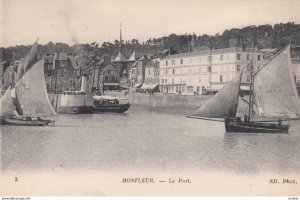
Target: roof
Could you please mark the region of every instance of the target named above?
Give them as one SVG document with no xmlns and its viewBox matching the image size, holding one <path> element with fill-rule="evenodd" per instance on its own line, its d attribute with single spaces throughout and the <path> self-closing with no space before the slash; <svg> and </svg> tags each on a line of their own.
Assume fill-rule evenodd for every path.
<svg viewBox="0 0 300 200">
<path fill-rule="evenodd" d="M 96 65 L 99 66 L 103 64 L 104 62 L 104 58 L 103 58 L 98 62 L 97 61 Z"/>
<path fill-rule="evenodd" d="M 120 51 L 117 56 L 113 61 L 113 62 L 117 62 L 128 61 L 128 59 L 123 53 L 122 55 Z"/>
<path fill-rule="evenodd" d="M 54 53 L 54 56 L 55 60 L 66 61 L 68 60 L 68 56 L 67 53 Z"/>
<path fill-rule="evenodd" d="M 132 67 L 136 67 L 138 65 L 139 61 L 140 60 L 135 61 L 131 66 Z"/>
<path fill-rule="evenodd" d="M 209 50 L 205 50 L 203 51 L 198 51 L 185 53 L 175 54 L 173 55 L 169 55 L 164 58 L 161 59 L 164 59 L 177 58 L 190 57 L 202 55 L 208 55 L 210 52 Z M 242 49 L 240 48 L 235 47 L 233 48 L 216 49 L 215 49 L 211 51 L 211 55 L 212 54 L 228 53 L 237 52 L 251 52 L 249 51 L 242 51 Z M 258 52 L 257 50 L 256 52 Z"/>
<path fill-rule="evenodd" d="M 146 66 L 145 67 L 145 68 L 149 68 L 154 67 L 154 61 L 152 60 L 149 62 L 148 62 Z"/>
<path fill-rule="evenodd" d="M 52 64 L 53 62 L 53 55 L 45 55 L 44 58 L 45 63 L 48 64 Z"/>
<path fill-rule="evenodd" d="M 273 49 L 260 49 L 261 52 L 272 53 L 277 51 L 277 49 L 275 48 Z"/>
<path fill-rule="evenodd" d="M 68 56 L 67 53 L 59 53 L 58 56 L 59 54 L 58 59 L 59 60 L 63 60 L 67 61 L 68 60 Z"/>
<path fill-rule="evenodd" d="M 108 70 L 113 71 L 119 72 L 115 69 L 115 67 L 111 65 L 108 65 L 106 66 L 100 70 L 100 74 L 101 74 Z"/>
<path fill-rule="evenodd" d="M 136 59 L 136 54 L 135 49 L 134 51 L 128 60 L 131 61 L 135 61 Z"/>
</svg>

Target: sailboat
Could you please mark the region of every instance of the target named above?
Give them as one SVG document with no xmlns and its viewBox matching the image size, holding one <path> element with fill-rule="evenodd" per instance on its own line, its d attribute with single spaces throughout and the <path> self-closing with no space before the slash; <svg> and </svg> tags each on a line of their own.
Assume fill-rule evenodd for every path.
<svg viewBox="0 0 300 200">
<path fill-rule="evenodd" d="M 300 115 L 300 101 L 297 92 L 293 75 L 293 70 L 291 65 L 290 50 L 290 46 L 289 45 L 282 50 L 271 60 L 255 72 L 253 70 L 252 61 L 250 74 L 251 72 L 250 88 L 248 106 L 248 112 L 244 114 L 244 119 L 237 117 L 237 108 L 239 103 L 241 78 L 243 73 L 243 70 L 231 81 L 224 86 L 220 91 L 204 104 L 189 117 L 194 118 L 217 121 L 224 121 L 226 132 L 242 132 L 265 133 L 287 133 L 290 127 L 289 124 L 282 123 L 294 119 L 299 119 Z"/>
<path fill-rule="evenodd" d="M 48 119 L 43 118 L 55 115 L 57 115 L 51 104 L 47 93 L 45 80 L 44 75 L 44 59 L 37 61 L 37 40 L 27 55 L 23 64 L 19 66 L 17 74 L 17 80 L 15 85 L 11 85 L 6 91 L 0 100 L 0 119 L 1 125 L 31 126 L 45 126 L 54 125 L 55 121 Z"/>
</svg>

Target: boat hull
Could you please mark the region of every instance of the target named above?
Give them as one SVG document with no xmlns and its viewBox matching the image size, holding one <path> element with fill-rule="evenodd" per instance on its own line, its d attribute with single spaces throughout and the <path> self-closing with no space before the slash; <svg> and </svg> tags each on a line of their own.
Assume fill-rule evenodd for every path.
<svg viewBox="0 0 300 200">
<path fill-rule="evenodd" d="M 64 114 L 90 114 L 94 113 L 94 110 L 95 112 L 94 106 L 71 106 L 67 107 L 61 107 L 60 106 L 59 113 Z"/>
<path fill-rule="evenodd" d="M 229 120 L 225 121 L 225 126 L 226 132 L 238 132 L 257 133 L 288 133 L 288 131 L 290 127 L 290 125 L 284 125 L 272 123 L 252 122 L 246 122 L 228 121 Z"/>
<path fill-rule="evenodd" d="M 21 126 L 54 126 L 55 122 L 54 120 L 47 120 L 39 118 L 34 119 L 30 118 L 22 117 L 3 117 L 5 118 L 1 118 L 1 125 Z"/>
<path fill-rule="evenodd" d="M 95 112 L 100 113 L 105 112 L 122 113 L 126 112 L 130 107 L 132 105 L 128 103 L 129 104 L 107 104 L 99 105 L 95 105 Z"/>
</svg>

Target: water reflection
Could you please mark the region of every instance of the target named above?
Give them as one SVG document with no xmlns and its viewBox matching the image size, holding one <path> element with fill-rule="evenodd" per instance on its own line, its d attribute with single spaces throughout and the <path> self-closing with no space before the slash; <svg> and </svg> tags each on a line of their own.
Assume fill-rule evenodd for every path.
<svg viewBox="0 0 300 200">
<path fill-rule="evenodd" d="M 89 115 L 58 115 L 56 121 L 57 126 L 51 128 L 39 127 L 18 127 L 2 126 L 0 134 L 1 148 L 1 170 L 31 170 L 86 169 L 117 170 L 128 169 L 132 170 L 139 169 L 177 170 L 207 170 L 228 171 L 251 174 L 272 171 L 283 173 L 299 171 L 300 163 L 300 137 L 297 132 L 300 128 L 300 122 L 294 122 L 290 134 L 260 134 L 238 133 L 225 133 L 224 123 L 185 118 L 185 112 L 168 112 L 132 107 L 127 114 L 114 114 L 110 113 Z"/>
</svg>

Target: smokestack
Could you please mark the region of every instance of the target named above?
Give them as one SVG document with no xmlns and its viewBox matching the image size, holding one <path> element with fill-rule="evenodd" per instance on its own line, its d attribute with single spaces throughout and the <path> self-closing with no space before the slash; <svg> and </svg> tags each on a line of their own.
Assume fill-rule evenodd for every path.
<svg viewBox="0 0 300 200">
<path fill-rule="evenodd" d="M 83 74 L 81 80 L 81 92 L 86 92 L 87 79 L 87 75 Z"/>
</svg>

